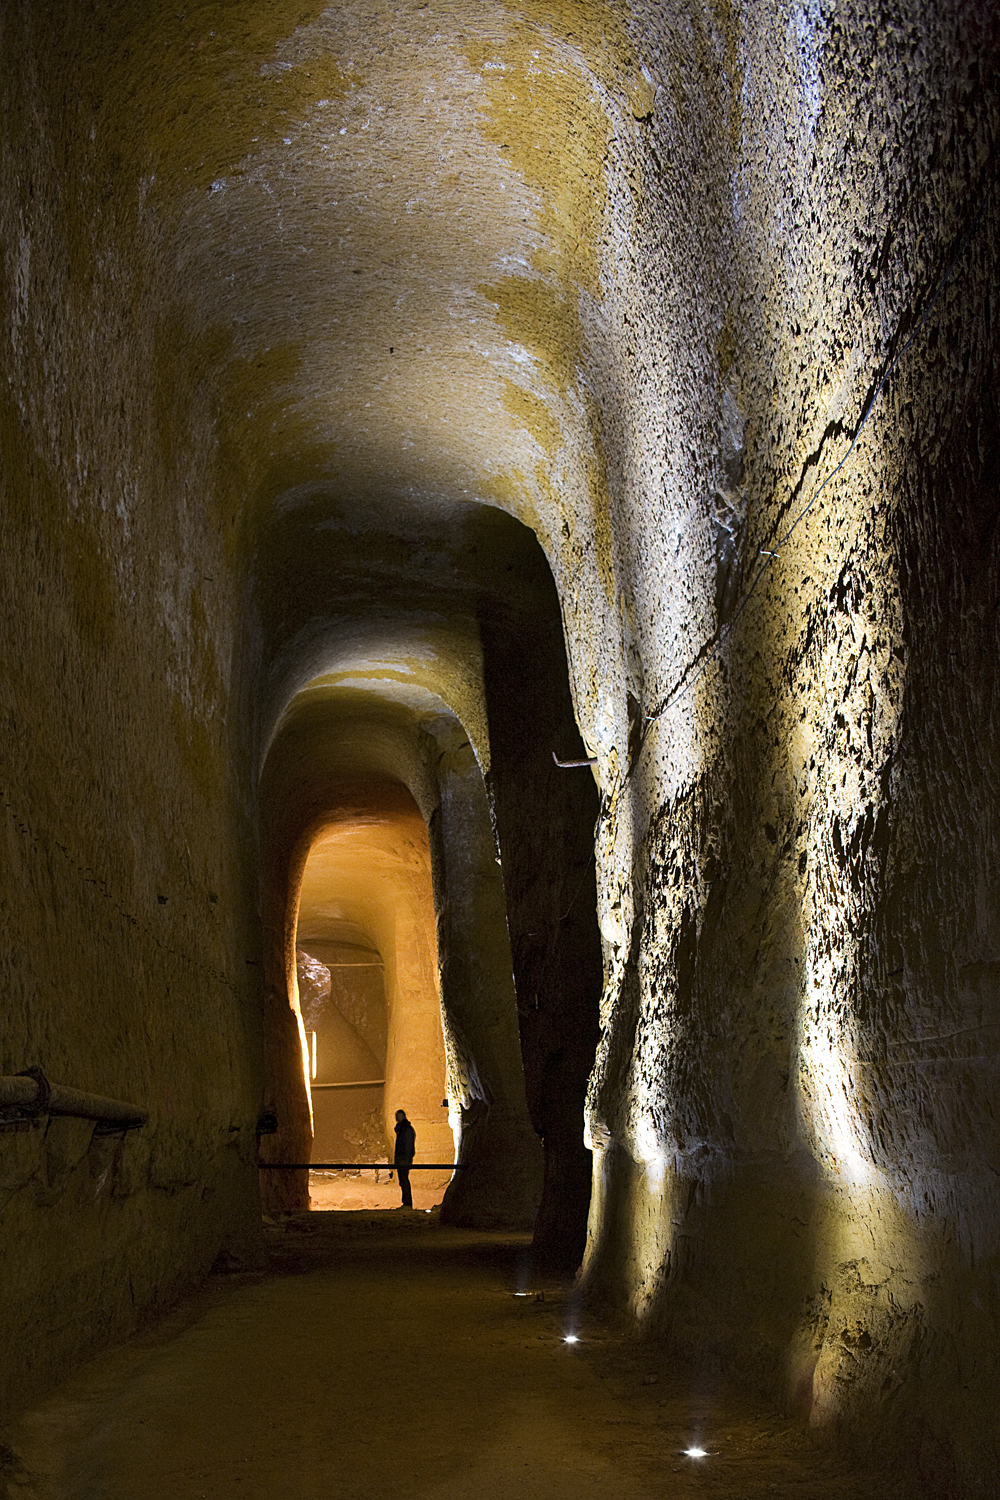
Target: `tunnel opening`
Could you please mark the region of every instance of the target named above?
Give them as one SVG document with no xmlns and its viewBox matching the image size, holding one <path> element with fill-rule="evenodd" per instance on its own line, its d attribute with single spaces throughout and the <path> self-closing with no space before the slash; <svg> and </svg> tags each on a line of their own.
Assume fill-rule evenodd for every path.
<svg viewBox="0 0 1000 1500">
<path fill-rule="evenodd" d="M 346 790 L 308 840 L 308 849 L 289 886 L 294 966 L 289 976 L 289 1002 L 297 1017 L 303 1082 L 311 1117 L 309 1163 L 324 1164 L 309 1172 L 309 1206 L 328 1210 L 396 1207 L 401 1197 L 390 1182 L 396 1112 L 401 1108 L 415 1129 L 420 1163 L 441 1163 L 439 1170 L 419 1170 L 413 1205 L 429 1209 L 441 1203 L 454 1157 L 454 1138 L 449 1124 L 430 851 L 427 825 L 410 791 L 398 783 L 367 777 Z"/>
<path fill-rule="evenodd" d="M 394 512 L 391 531 L 371 523 L 359 534 L 347 498 L 318 491 L 292 497 L 266 533 L 254 594 L 272 655 L 264 717 L 275 722 L 260 781 L 268 977 L 270 1045 L 301 1046 L 288 1032 L 288 1001 L 296 958 L 288 924 L 290 891 L 313 838 L 339 799 L 360 797 L 363 782 L 382 779 L 408 788 L 428 828 L 448 1085 L 437 1093 L 436 1109 L 446 1097 L 459 1145 L 460 1173 L 449 1188 L 441 1213 L 456 1224 L 533 1227 L 538 1258 L 573 1270 L 583 1258 L 592 1161 L 584 1140 L 584 1099 L 596 1045 L 603 976 L 594 855 L 599 793 L 576 719 L 560 602 L 548 559 L 536 533 L 497 506 L 470 503 Z M 295 1161 L 313 1126 L 305 1088 L 276 1067 L 271 1084 L 286 1101 L 283 1144 L 267 1142 L 265 1153 Z M 286 1172 L 285 1206 L 304 1206 L 308 1186 Z M 275 1183 L 266 1183 L 265 1199 L 275 1202 Z"/>
<path fill-rule="evenodd" d="M 351 942 L 341 934 L 319 936 L 301 933 L 301 922 L 296 951 L 299 1002 L 305 1031 L 307 1068 L 313 1123 L 311 1162 L 368 1164 L 385 1160 L 384 1100 L 387 1033 L 387 1014 L 382 959 L 377 949 L 362 941 Z M 324 1167 L 310 1171 L 310 1208 L 380 1207 L 380 1199 L 365 1190 L 380 1185 L 382 1173 L 364 1174 L 356 1169 Z"/>
</svg>

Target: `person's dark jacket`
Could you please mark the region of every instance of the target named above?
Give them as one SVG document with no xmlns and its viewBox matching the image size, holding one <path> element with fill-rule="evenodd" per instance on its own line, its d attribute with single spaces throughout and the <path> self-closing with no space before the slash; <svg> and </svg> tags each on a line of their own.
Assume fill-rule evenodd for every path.
<svg viewBox="0 0 1000 1500">
<path fill-rule="evenodd" d="M 396 1139 L 394 1153 L 394 1164 L 407 1167 L 412 1163 L 415 1153 L 415 1131 L 413 1126 L 407 1119 L 394 1125 Z"/>
</svg>

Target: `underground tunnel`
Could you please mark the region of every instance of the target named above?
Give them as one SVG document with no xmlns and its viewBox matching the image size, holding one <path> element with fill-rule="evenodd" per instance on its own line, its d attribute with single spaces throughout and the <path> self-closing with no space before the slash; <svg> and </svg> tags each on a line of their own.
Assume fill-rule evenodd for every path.
<svg viewBox="0 0 1000 1500">
<path fill-rule="evenodd" d="M 453 1255 L 457 1288 L 484 1244 L 621 1340 L 618 1370 L 657 1358 L 689 1392 L 750 1391 L 820 1461 L 888 1475 L 902 1498 L 996 1494 L 1000 1172 L 995 1103 L 1000 1009 L 997 272 L 1000 9 L 977 1 L 505 0 L 497 5 L 296 0 L 9 0 L 0 19 L 0 483 L 3 613 L 3 1053 L 0 1088 L 2 1254 L 0 1487 L 31 1494 L 29 1429 L 70 1384 L 205 1297 L 291 1297 L 293 1237 L 349 1264 L 359 1178 L 310 1176 L 310 1162 L 389 1160 L 397 1107 L 415 1123 L 428 1215 L 396 1217 L 401 1255 Z M 580 1468 L 591 1422 L 558 1439 L 585 1496 L 614 1471 Z M 687 1485 L 686 1450 L 650 1429 L 650 1463 Z M 520 1422 L 516 1365 L 498 1356 L 494 1410 Z M 330 1390 L 352 1375 L 328 1350 Z M 488 1484 L 470 1455 L 462 1484 Z"/>
<path fill-rule="evenodd" d="M 429 559 L 420 586 L 393 571 L 399 536 L 365 533 L 360 546 L 310 496 L 266 548 L 255 588 L 270 609 L 290 568 L 310 612 L 301 621 L 287 606 L 276 621 L 276 660 L 295 664 L 273 690 L 287 696 L 266 754 L 260 785 L 268 1107 L 280 1128 L 261 1143 L 267 1208 L 307 1207 L 308 1174 L 277 1169 L 307 1161 L 317 1101 L 309 1099 L 310 1045 L 297 996 L 299 941 L 338 911 L 374 943 L 384 967 L 390 1030 L 382 1108 L 387 1142 L 395 1109 L 402 1106 L 417 1129 L 422 1160 L 458 1163 L 443 1206 L 444 1220 L 463 1224 L 534 1227 L 537 1256 L 575 1269 L 582 1255 L 590 1192 L 589 1155 L 583 1143 L 585 1089 L 594 1056 L 602 975 L 592 853 L 598 802 L 591 775 L 568 774 L 554 762 L 551 744 L 582 758 L 552 573 L 531 530 L 499 511 L 478 505 L 426 519 L 407 541 L 414 563 Z M 534 813 L 542 802 L 559 833 L 554 841 Z M 380 599 L 379 619 L 365 608 L 372 589 Z M 309 875 L 325 849 L 325 872 Z"/>
<path fill-rule="evenodd" d="M 424 1161 L 450 1162 L 454 1144 L 447 1114 L 445 1067 L 441 1030 L 429 849 L 426 828 L 411 795 L 386 789 L 357 815 L 322 832 L 309 849 L 299 890 L 295 945 L 297 989 L 305 1033 L 305 1070 L 312 1112 L 312 1162 L 391 1161 L 395 1107 L 402 1107 L 416 1129 Z M 420 1187 L 441 1187 L 449 1178 L 436 1175 L 432 1181 L 421 1177 Z M 384 1206 L 385 1193 L 361 1204 L 357 1206 Z M 310 1177 L 311 1195 L 318 1190 Z"/>
</svg>

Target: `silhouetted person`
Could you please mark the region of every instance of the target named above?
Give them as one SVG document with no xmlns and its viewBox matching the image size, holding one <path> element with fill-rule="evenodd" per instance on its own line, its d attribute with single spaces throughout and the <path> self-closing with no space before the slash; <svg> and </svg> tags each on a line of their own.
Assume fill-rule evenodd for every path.
<svg viewBox="0 0 1000 1500">
<path fill-rule="evenodd" d="M 404 1110 L 396 1110 L 394 1165 L 397 1172 L 402 1196 L 402 1208 L 412 1208 L 412 1197 L 409 1179 L 409 1170 L 415 1156 L 415 1129 L 407 1119 Z"/>
</svg>

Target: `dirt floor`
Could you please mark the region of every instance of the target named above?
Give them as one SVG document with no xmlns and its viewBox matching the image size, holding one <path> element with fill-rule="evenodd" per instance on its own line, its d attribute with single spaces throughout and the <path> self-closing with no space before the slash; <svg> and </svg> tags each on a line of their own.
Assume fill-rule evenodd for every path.
<svg viewBox="0 0 1000 1500">
<path fill-rule="evenodd" d="M 889 1500 L 886 1485 L 851 1474 L 812 1447 L 794 1427 L 736 1395 L 698 1383 L 660 1350 L 626 1340 L 577 1311 L 572 1288 L 532 1280 L 526 1237 L 442 1229 L 435 1213 L 393 1211 L 303 1213 L 267 1227 L 271 1273 L 219 1276 L 155 1328 L 93 1361 L 3 1434 L 8 1495 L 32 1500 L 449 1500 L 680 1500 L 703 1495 L 728 1500 Z M 684 1456 L 696 1444 L 708 1451 L 703 1459 Z"/>
<path fill-rule="evenodd" d="M 310 1207 L 314 1210 L 357 1210 L 398 1208 L 401 1202 L 401 1192 L 395 1176 L 390 1180 L 388 1170 L 377 1171 L 368 1170 L 351 1175 L 343 1172 L 309 1172 Z M 411 1193 L 414 1209 L 428 1211 L 442 1204 L 449 1175 L 414 1171 L 411 1175 Z"/>
</svg>

